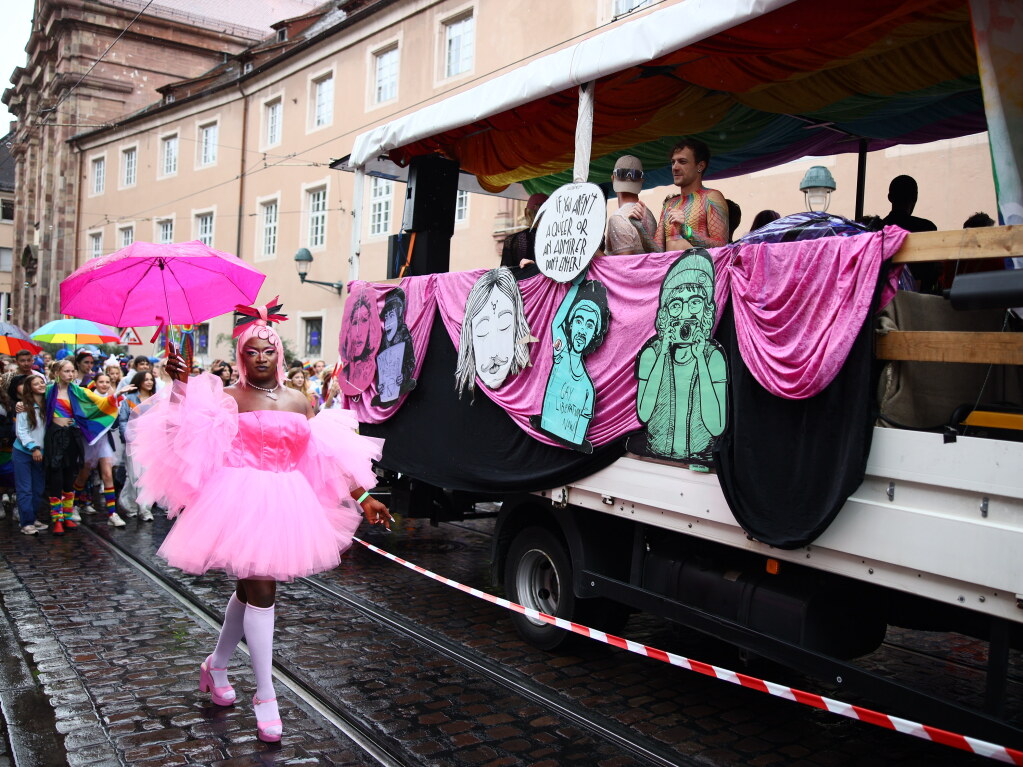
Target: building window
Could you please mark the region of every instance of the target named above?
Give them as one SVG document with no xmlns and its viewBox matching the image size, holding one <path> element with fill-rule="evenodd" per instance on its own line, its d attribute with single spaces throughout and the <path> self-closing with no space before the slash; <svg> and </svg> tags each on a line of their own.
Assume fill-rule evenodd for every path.
<svg viewBox="0 0 1023 767">
<path fill-rule="evenodd" d="M 470 13 L 444 23 L 445 63 L 445 77 L 452 77 L 470 71 L 473 65 L 474 49 L 474 16 Z"/>
<path fill-rule="evenodd" d="M 8 247 L 0 247 L 0 272 L 11 272 L 13 269 L 13 249 Z"/>
<path fill-rule="evenodd" d="M 174 239 L 174 223 L 172 219 L 166 219 L 158 222 L 158 242 L 161 244 L 166 244 L 173 243 Z"/>
<path fill-rule="evenodd" d="M 199 127 L 200 139 L 200 166 L 203 167 L 214 165 L 217 160 L 218 125 L 216 122 L 204 125 Z"/>
<path fill-rule="evenodd" d="M 282 115 L 283 105 L 282 98 L 266 104 L 264 108 L 265 112 L 265 144 L 268 146 L 274 146 L 280 144 L 281 140 Z"/>
<path fill-rule="evenodd" d="M 276 256 L 277 240 L 278 212 L 278 203 L 275 199 L 261 204 L 262 244 L 261 252 L 262 256 L 268 258 Z"/>
<path fill-rule="evenodd" d="M 89 258 L 95 258 L 102 255 L 103 251 L 102 232 L 98 232 L 89 234 Z"/>
<path fill-rule="evenodd" d="M 276 30 L 276 42 L 283 42 L 287 41 L 288 31 L 286 27 Z"/>
<path fill-rule="evenodd" d="M 123 248 L 130 246 L 135 241 L 134 232 L 134 226 L 127 226 L 120 229 L 120 247 Z"/>
<path fill-rule="evenodd" d="M 393 192 L 393 181 L 376 177 L 372 177 L 371 184 L 370 228 L 369 233 L 374 236 L 387 234 L 390 228 L 391 207 Z"/>
<path fill-rule="evenodd" d="M 307 192 L 309 213 L 308 230 L 308 248 L 324 247 L 325 243 L 326 225 L 327 193 L 325 186 Z"/>
<path fill-rule="evenodd" d="M 14 199 L 4 199 L 0 201 L 0 220 L 7 222 L 13 222 L 14 218 Z"/>
<path fill-rule="evenodd" d="M 137 149 L 133 147 L 122 151 L 121 156 L 122 178 L 122 186 L 126 187 L 130 187 L 135 185 L 137 181 Z"/>
<path fill-rule="evenodd" d="M 209 353 L 209 323 L 202 323 L 197 325 L 195 333 L 195 353 L 201 355 L 205 355 Z"/>
<path fill-rule="evenodd" d="M 94 195 L 100 195 L 104 193 L 105 187 L 105 157 L 100 157 L 92 160 L 92 191 Z"/>
<path fill-rule="evenodd" d="M 333 75 L 329 74 L 313 81 L 314 127 L 323 127 L 331 124 L 333 119 L 334 97 L 334 90 Z"/>
<path fill-rule="evenodd" d="M 468 216 L 469 196 L 469 192 L 462 190 L 458 190 L 456 198 L 455 213 L 455 223 L 461 223 L 466 221 Z"/>
<path fill-rule="evenodd" d="M 162 173 L 166 176 L 177 174 L 178 162 L 178 135 L 171 135 L 162 139 Z"/>
<path fill-rule="evenodd" d="M 212 213 L 204 213 L 196 216 L 195 222 L 196 226 L 196 239 L 209 247 L 213 247 L 214 229 L 214 217 Z"/>
<path fill-rule="evenodd" d="M 382 103 L 397 98 L 399 55 L 399 46 L 395 45 L 387 49 L 374 54 L 375 70 L 375 103 Z"/>
<path fill-rule="evenodd" d="M 322 318 L 304 318 L 305 342 L 305 356 L 310 357 L 317 357 L 321 355 L 322 351 Z"/>
</svg>

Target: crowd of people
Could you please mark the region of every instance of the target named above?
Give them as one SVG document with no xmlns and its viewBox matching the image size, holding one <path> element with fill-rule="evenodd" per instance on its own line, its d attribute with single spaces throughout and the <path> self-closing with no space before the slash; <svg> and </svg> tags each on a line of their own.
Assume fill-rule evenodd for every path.
<svg viewBox="0 0 1023 767">
<path fill-rule="evenodd" d="M 104 514 L 110 527 L 124 527 L 127 519 L 153 520 L 154 505 L 139 504 L 135 468 L 126 446 L 126 430 L 131 413 L 172 382 L 163 360 L 146 356 L 101 356 L 86 348 L 55 358 L 48 352 L 19 351 L 15 357 L 0 355 L 0 502 L 0 519 L 16 515 L 22 534 L 35 535 L 48 531 L 58 536 L 76 527 L 84 515 Z M 340 406 L 339 390 L 323 360 L 291 362 L 284 385 L 302 392 L 313 411 Z M 236 364 L 216 359 L 208 371 L 222 380 L 224 387 L 237 384 L 240 376 Z M 204 372 L 201 365 L 193 365 L 189 375 L 196 376 Z"/>
</svg>

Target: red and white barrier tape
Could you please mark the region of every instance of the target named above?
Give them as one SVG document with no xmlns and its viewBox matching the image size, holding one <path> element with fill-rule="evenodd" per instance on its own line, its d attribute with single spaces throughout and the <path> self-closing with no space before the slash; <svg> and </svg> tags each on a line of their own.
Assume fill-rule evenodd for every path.
<svg viewBox="0 0 1023 767">
<path fill-rule="evenodd" d="M 558 627 L 631 652 L 751 689 L 888 729 L 1011 764 L 1023 766 L 1023 751 L 1013 749 L 915 722 L 757 678 L 667 652 L 540 612 L 492 595 L 437 574 L 403 559 L 356 537 L 352 539 L 388 559 L 434 580 L 491 603 Z"/>
</svg>

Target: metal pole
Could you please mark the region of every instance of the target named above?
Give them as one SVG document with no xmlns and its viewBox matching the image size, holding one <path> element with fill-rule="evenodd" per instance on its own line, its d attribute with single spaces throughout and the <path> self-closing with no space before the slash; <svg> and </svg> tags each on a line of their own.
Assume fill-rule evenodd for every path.
<svg viewBox="0 0 1023 767">
<path fill-rule="evenodd" d="M 351 233 L 348 280 L 350 281 L 358 279 L 359 273 L 359 264 L 361 249 L 361 235 L 364 189 L 365 172 L 363 167 L 357 166 L 354 173 L 354 183 L 352 203 L 352 229 Z"/>
<path fill-rule="evenodd" d="M 594 83 L 588 82 L 579 86 L 579 100 L 575 147 L 574 182 L 586 182 L 588 177 L 592 146 L 592 134 L 594 107 L 594 101 L 593 97 Z"/>
<path fill-rule="evenodd" d="M 861 138 L 859 142 L 857 170 L 857 181 L 855 203 L 855 220 L 860 221 L 864 214 L 865 177 L 866 175 L 866 158 L 868 143 L 867 139 Z"/>
</svg>

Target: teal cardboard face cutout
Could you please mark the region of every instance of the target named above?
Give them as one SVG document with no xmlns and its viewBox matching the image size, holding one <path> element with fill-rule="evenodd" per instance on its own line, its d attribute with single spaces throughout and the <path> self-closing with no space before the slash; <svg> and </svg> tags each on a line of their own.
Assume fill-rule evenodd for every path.
<svg viewBox="0 0 1023 767">
<path fill-rule="evenodd" d="M 713 262 L 705 249 L 692 249 L 684 252 L 668 271 L 662 283 L 659 306 L 655 321 L 656 334 L 645 343 L 637 358 L 637 414 L 646 429 L 628 440 L 628 450 L 638 454 L 705 465 L 711 462 L 715 439 L 724 431 L 726 414 L 727 366 L 721 346 L 710 337 L 715 318 Z"/>
<path fill-rule="evenodd" d="M 585 436 L 594 414 L 595 390 L 582 358 L 597 349 L 603 341 L 608 329 L 610 316 L 605 288 L 599 281 L 577 278 L 561 303 L 552 321 L 553 364 L 545 391 L 541 414 L 529 417 L 533 428 L 567 447 L 586 453 L 592 452 L 592 446 Z"/>
</svg>

